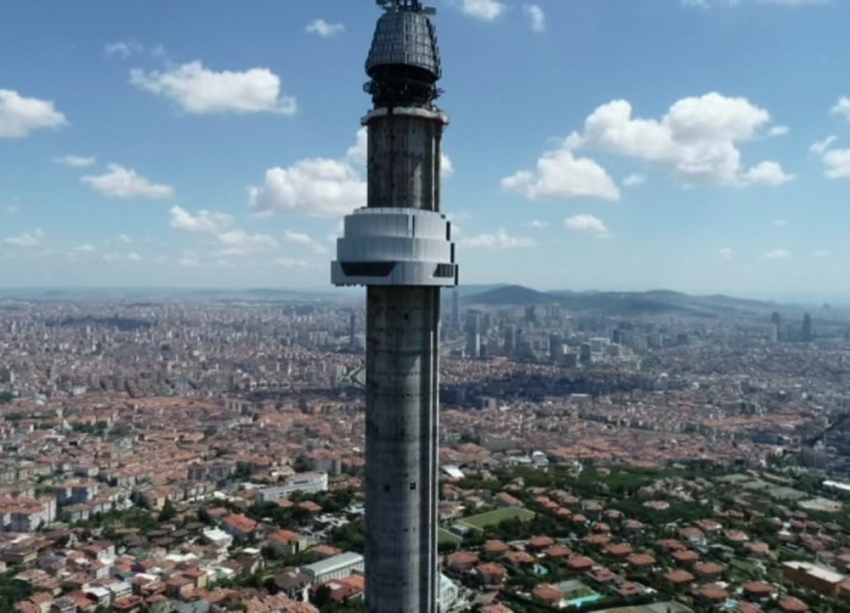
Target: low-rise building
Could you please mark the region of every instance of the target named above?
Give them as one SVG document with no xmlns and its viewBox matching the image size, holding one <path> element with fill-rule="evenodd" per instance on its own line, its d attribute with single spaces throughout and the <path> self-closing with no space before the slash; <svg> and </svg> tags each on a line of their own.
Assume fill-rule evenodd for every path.
<svg viewBox="0 0 850 613">
<path fill-rule="evenodd" d="M 323 492 L 328 490 L 328 474 L 324 472 L 319 472 L 315 473 L 301 473 L 291 476 L 282 484 L 267 488 L 262 489 L 257 492 L 257 499 L 261 502 L 276 502 L 281 499 L 288 498 L 297 492 L 308 494 Z"/>
<path fill-rule="evenodd" d="M 801 586 L 818 592 L 826 596 L 835 597 L 841 592 L 841 583 L 847 580 L 847 576 L 824 567 L 809 562 L 797 561 L 783 563 L 783 576 L 788 580 Z"/>
<path fill-rule="evenodd" d="M 362 573 L 364 569 L 364 559 L 361 554 L 353 552 L 347 552 L 336 556 L 319 561 L 304 567 L 304 571 L 311 575 L 313 583 L 323 583 L 331 580 L 344 578 L 356 572 Z"/>
</svg>

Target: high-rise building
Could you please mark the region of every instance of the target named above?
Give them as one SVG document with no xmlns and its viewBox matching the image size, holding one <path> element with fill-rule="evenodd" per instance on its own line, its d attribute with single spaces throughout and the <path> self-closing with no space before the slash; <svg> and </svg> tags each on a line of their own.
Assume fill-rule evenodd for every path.
<svg viewBox="0 0 850 613">
<path fill-rule="evenodd" d="M 378 21 L 365 68 L 370 80 L 364 89 L 372 95 L 373 108 L 362 121 L 368 132 L 367 161 L 367 205 L 344 218 L 344 236 L 337 241 L 337 260 L 332 263 L 333 284 L 367 286 L 366 343 L 366 536 L 365 559 L 366 607 L 369 613 L 435 613 L 440 579 L 437 562 L 438 474 L 438 399 L 440 288 L 457 286 L 457 268 L 450 224 L 440 210 L 440 170 L 442 133 L 449 120 L 435 105 L 441 68 L 435 29 L 429 17 L 434 11 L 424 8 L 418 0 L 379 0 L 385 11 Z"/>
<path fill-rule="evenodd" d="M 481 357 L 481 314 L 477 311 L 469 310 L 467 313 L 466 336 L 466 356 L 473 359 Z"/>
<path fill-rule="evenodd" d="M 779 312 L 775 311 L 771 315 L 771 325 L 775 328 L 776 332 L 776 338 L 774 341 L 782 339 L 782 325 L 781 316 Z M 774 333 L 769 331 L 769 335 L 772 339 Z"/>
<path fill-rule="evenodd" d="M 480 333 L 485 336 L 488 335 L 492 325 L 492 316 L 490 312 L 484 311 L 480 316 Z"/>
<path fill-rule="evenodd" d="M 459 330 L 461 325 L 460 318 L 459 293 L 456 288 L 452 293 L 452 327 L 454 331 Z"/>
<path fill-rule="evenodd" d="M 803 318 L 802 329 L 802 338 L 803 342 L 811 342 L 814 337 L 812 327 L 812 322 L 810 313 L 805 313 Z"/>
<path fill-rule="evenodd" d="M 582 365 L 589 365 L 592 361 L 592 349 L 590 343 L 581 343 L 579 350 L 579 360 Z"/>
<path fill-rule="evenodd" d="M 537 317 L 536 306 L 532 304 L 525 307 L 525 316 L 524 318 L 526 323 L 535 324 L 537 323 Z"/>
<path fill-rule="evenodd" d="M 509 356 L 513 354 L 516 348 L 517 331 L 516 326 L 512 324 L 507 324 L 504 329 L 504 353 Z"/>
<path fill-rule="evenodd" d="M 558 334 L 550 334 L 549 339 L 549 359 L 553 362 L 558 362 L 562 357 L 564 353 L 564 343 L 562 337 Z"/>
<path fill-rule="evenodd" d="M 768 341 L 772 343 L 776 343 L 779 338 L 779 329 L 777 324 L 771 323 L 768 329 Z"/>
</svg>

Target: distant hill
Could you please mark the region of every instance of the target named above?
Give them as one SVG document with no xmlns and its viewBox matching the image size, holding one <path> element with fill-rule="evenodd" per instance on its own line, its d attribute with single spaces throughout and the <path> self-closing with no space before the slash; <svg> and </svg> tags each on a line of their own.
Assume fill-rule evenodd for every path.
<svg viewBox="0 0 850 613">
<path fill-rule="evenodd" d="M 695 296 L 668 290 L 654 290 L 643 292 L 605 292 L 597 291 L 577 292 L 566 290 L 543 292 L 519 285 L 507 285 L 461 297 L 466 305 L 499 306 L 540 305 L 557 304 L 570 311 L 591 312 L 610 314 L 657 314 L 677 312 L 697 316 L 711 317 L 734 311 L 762 311 L 774 308 L 772 303 L 719 295 Z"/>
<path fill-rule="evenodd" d="M 507 287 L 507 284 L 462 284 L 457 287 L 457 292 L 462 300 L 466 299 L 472 296 L 479 295 L 494 290 Z M 450 297 L 454 290 L 446 290 L 442 293 L 444 297 Z"/>
<path fill-rule="evenodd" d="M 533 304 L 551 304 L 559 301 L 559 297 L 522 286 L 516 285 L 505 285 L 491 289 L 465 296 L 461 293 L 461 298 L 464 302 L 485 305 L 510 305 Z"/>
</svg>

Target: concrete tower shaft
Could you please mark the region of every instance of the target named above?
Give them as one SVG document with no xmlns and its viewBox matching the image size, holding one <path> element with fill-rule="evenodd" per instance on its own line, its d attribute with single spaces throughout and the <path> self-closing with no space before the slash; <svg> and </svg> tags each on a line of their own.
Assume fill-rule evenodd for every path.
<svg viewBox="0 0 850 613">
<path fill-rule="evenodd" d="M 408 612 L 431 613 L 435 612 L 439 574 L 437 566 L 438 404 L 439 289 L 430 287 L 368 287 L 367 293 L 366 426 L 366 582 L 367 608 L 370 613 Z"/>
<path fill-rule="evenodd" d="M 368 130 L 368 207 L 398 207 L 440 211 L 441 140 L 444 127 L 448 122 L 448 118 L 438 111 L 412 108 L 373 111 L 365 120 Z"/>
<path fill-rule="evenodd" d="M 343 237 L 337 242 L 337 260 L 332 263 L 332 281 L 337 285 L 363 285 L 367 286 L 366 347 L 366 602 L 369 613 L 436 613 L 440 578 L 437 562 L 438 494 L 440 287 L 455 287 L 458 273 L 450 223 L 440 212 L 441 140 L 448 118 L 434 106 L 441 69 L 434 27 L 418 0 L 378 0 L 387 9 L 378 22 L 365 69 L 372 80 L 364 87 L 372 96 L 374 108 L 362 121 L 368 132 L 367 170 L 368 174 L 367 206 L 346 217 Z"/>
<path fill-rule="evenodd" d="M 367 334 L 366 381 L 367 430 L 366 473 L 366 578 L 367 608 L 370 613 L 408 612 L 435 613 L 439 581 L 437 557 L 439 405 L 439 351 L 440 287 L 374 286 L 367 288 Z M 442 132 L 448 118 L 434 110 L 411 108 L 374 110 L 364 121 L 368 130 L 368 208 L 394 207 L 438 212 L 440 208 L 440 172 Z"/>
</svg>

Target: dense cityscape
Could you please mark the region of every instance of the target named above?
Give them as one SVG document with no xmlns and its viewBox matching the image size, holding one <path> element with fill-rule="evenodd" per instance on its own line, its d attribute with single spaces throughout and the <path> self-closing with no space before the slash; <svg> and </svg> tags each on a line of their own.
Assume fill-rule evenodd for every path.
<svg viewBox="0 0 850 613">
<path fill-rule="evenodd" d="M 649 308 L 621 312 L 573 310 L 555 300 L 511 305 L 520 287 L 446 293 L 442 333 L 439 530 L 441 611 L 532 612 L 565 609 L 651 611 L 845 611 L 850 590 L 850 518 L 845 505 L 850 429 L 845 427 L 849 325 L 843 312 L 826 306 L 807 311 L 751 301 L 712 298 L 700 310 Z M 0 469 L 0 610 L 34 613 L 90 611 L 357 611 L 363 602 L 364 331 L 362 303 L 321 300 L 192 299 L 142 300 L 44 298 L 5 299 L 0 307 L 0 440 L 4 449 Z"/>
</svg>

